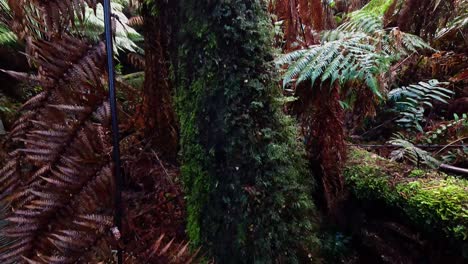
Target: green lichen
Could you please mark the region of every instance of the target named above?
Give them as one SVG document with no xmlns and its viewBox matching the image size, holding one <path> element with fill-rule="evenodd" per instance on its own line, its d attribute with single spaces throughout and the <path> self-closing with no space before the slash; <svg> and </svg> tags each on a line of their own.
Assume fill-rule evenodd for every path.
<svg viewBox="0 0 468 264">
<path fill-rule="evenodd" d="M 272 65 L 271 26 L 262 1 L 234 0 L 213 1 L 183 0 L 179 6 L 182 16 L 178 25 L 181 29 L 179 37 L 179 61 L 175 62 L 177 89 L 177 110 L 181 124 L 182 176 L 187 196 L 188 218 L 187 231 L 191 241 L 196 247 L 201 246 L 219 263 L 302 263 L 315 245 L 314 228 L 314 208 L 311 198 L 313 179 L 307 171 L 304 148 L 297 140 L 297 131 L 293 121 L 282 113 L 278 100 L 281 96 Z"/>
<path fill-rule="evenodd" d="M 407 176 L 405 173 L 406 169 L 401 165 L 389 161 L 359 149 L 353 149 L 344 173 L 347 181 L 358 199 L 367 200 L 379 200 L 389 205 L 400 209 L 418 226 L 430 233 L 439 233 L 453 240 L 467 241 L 468 237 L 468 180 L 452 177 L 439 173 L 426 172 L 421 170 L 413 170 Z"/>
</svg>

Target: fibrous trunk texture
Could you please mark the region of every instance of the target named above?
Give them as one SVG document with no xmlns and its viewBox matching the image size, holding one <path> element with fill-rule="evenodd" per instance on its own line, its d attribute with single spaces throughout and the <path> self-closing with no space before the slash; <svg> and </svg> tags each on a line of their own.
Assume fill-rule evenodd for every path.
<svg viewBox="0 0 468 264">
<path fill-rule="evenodd" d="M 176 122 L 172 98 L 173 94 L 172 85 L 169 79 L 168 47 L 169 39 L 169 34 L 167 26 L 171 10 L 171 5 L 162 1 L 154 1 L 154 3 L 145 5 L 143 9 L 143 14 L 144 24 L 143 29 L 145 37 L 145 77 L 143 101 L 143 116 L 145 124 L 145 137 L 149 139 L 152 144 L 166 159 L 174 161 L 176 158 L 178 142 L 177 122 Z M 152 10 L 157 10 L 156 14 Z"/>
<path fill-rule="evenodd" d="M 313 92 L 315 93 L 312 97 L 310 108 L 304 114 L 304 121 L 303 125 L 306 138 L 306 144 L 308 152 L 310 156 L 311 164 L 318 165 L 323 189 L 324 199 L 327 209 L 333 214 L 344 193 L 344 181 L 342 175 L 342 167 L 346 156 L 345 137 L 345 133 L 343 128 L 344 112 L 339 102 L 340 98 L 340 86 L 336 83 L 331 86 L 331 90 L 326 90 L 327 84 L 323 85 L 325 87 Z"/>
</svg>

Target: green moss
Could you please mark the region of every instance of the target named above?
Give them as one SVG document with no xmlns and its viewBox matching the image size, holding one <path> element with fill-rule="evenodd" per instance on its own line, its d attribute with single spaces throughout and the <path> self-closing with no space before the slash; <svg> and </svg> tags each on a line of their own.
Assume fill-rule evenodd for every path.
<svg viewBox="0 0 468 264">
<path fill-rule="evenodd" d="M 261 1 L 235 0 L 225 1 L 218 0 L 212 1 L 184 0 L 179 4 L 182 15 L 180 26 L 179 61 L 175 62 L 177 86 L 177 110 L 181 125 L 182 175 L 187 195 L 188 217 L 188 235 L 195 246 L 201 246 L 213 256 L 217 263 L 273 263 L 280 260 L 286 263 L 299 263 L 315 245 L 313 217 L 314 207 L 310 197 L 313 183 L 311 175 L 307 173 L 304 148 L 297 140 L 297 132 L 294 122 L 282 113 L 277 99 L 281 97 L 272 65 L 271 26 Z"/>
<path fill-rule="evenodd" d="M 352 149 L 350 158 L 345 169 L 345 176 L 357 198 L 365 200 L 380 200 L 391 206 L 399 208 L 418 226 L 430 233 L 437 232 L 443 234 L 449 239 L 466 241 L 468 237 L 468 180 L 451 177 L 441 173 L 433 173 L 420 170 L 412 170 L 409 174 L 405 174 L 406 169 L 401 165 L 391 162 L 359 149 Z M 414 179 L 414 178 L 424 176 L 423 178 Z"/>
<path fill-rule="evenodd" d="M 361 9 L 361 13 L 362 11 L 366 12 L 380 16 L 383 16 L 385 13 L 395 1 L 396 0 L 371 0 L 368 4 Z"/>
<path fill-rule="evenodd" d="M 413 170 L 409 173 L 409 177 L 416 178 L 423 177 L 426 173 L 426 171 L 419 169 L 415 169 Z"/>
<path fill-rule="evenodd" d="M 14 100 L 0 93 L 0 118 L 3 121 L 5 126 L 8 126 L 12 124 L 17 115 L 19 109 L 21 105 L 21 103 Z"/>
<path fill-rule="evenodd" d="M 436 226 L 442 229 L 448 236 L 452 236 L 457 239 L 468 240 L 468 181 L 451 177 L 443 179 L 437 179 L 425 181 L 421 180 L 398 185 L 396 190 L 402 195 L 408 197 L 406 201 L 408 205 L 406 212 L 414 221 L 423 224 L 428 230 Z"/>
</svg>

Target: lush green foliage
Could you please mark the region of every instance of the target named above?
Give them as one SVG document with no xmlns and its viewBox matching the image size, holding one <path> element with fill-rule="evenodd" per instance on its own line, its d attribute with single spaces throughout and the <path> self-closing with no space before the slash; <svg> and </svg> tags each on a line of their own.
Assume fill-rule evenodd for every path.
<svg viewBox="0 0 468 264">
<path fill-rule="evenodd" d="M 176 64 L 178 85 L 177 105 L 181 128 L 181 142 L 183 157 L 182 173 L 187 193 L 188 217 L 188 233 L 194 245 L 203 245 L 219 263 L 300 263 L 300 258 L 309 255 L 314 238 L 312 218 L 314 210 L 310 197 L 313 179 L 306 171 L 303 149 L 297 141 L 297 132 L 291 120 L 282 113 L 276 99 L 281 97 L 276 85 L 272 67 L 268 62 L 272 60 L 270 23 L 260 1 L 235 0 L 229 1 L 205 1 L 185 0 L 179 5 L 183 15 L 182 30 L 179 43 L 181 60 Z"/>
<path fill-rule="evenodd" d="M 431 153 L 428 152 L 417 147 L 412 143 L 402 137 L 393 139 L 388 142 L 388 143 L 399 148 L 391 152 L 390 156 L 392 161 L 399 160 L 408 160 L 413 164 L 418 166 L 425 165 L 435 169 L 439 167 L 441 163 L 436 159 L 432 157 Z"/>
<path fill-rule="evenodd" d="M 321 252 L 324 257 L 327 261 L 326 263 L 338 263 L 342 261 L 345 257 L 351 253 L 351 249 L 350 245 L 352 244 L 352 238 L 340 232 L 332 231 L 324 232 L 320 235 L 321 248 Z"/>
<path fill-rule="evenodd" d="M 0 24 L 0 45 L 3 46 L 8 46 L 16 44 L 17 38 L 16 40 L 16 36 L 9 28 L 5 26 Z"/>
<path fill-rule="evenodd" d="M 284 85 L 294 81 L 298 83 L 311 80 L 312 84 L 318 79 L 322 82 L 329 81 L 333 83 L 338 80 L 340 84 L 355 80 L 362 81 L 376 94 L 380 95 L 378 79 L 378 75 L 387 71 L 392 63 L 411 53 L 430 48 L 423 40 L 416 36 L 402 32 L 397 29 L 388 29 L 383 26 L 383 14 L 391 1 L 372 1 L 368 6 L 351 14 L 349 20 L 341 25 L 337 29 L 323 32 L 321 43 L 310 47 L 287 54 L 277 60 L 278 65 L 289 64 L 283 80 Z"/>
<path fill-rule="evenodd" d="M 116 17 L 115 24 L 115 31 L 114 35 L 115 49 L 116 53 L 123 50 L 133 52 L 143 53 L 143 50 L 135 43 L 143 41 L 143 37 L 134 29 L 128 25 L 128 17 L 123 13 L 124 5 L 115 0 L 112 0 L 111 6 L 114 17 Z M 104 33 L 104 14 L 102 5 L 97 5 L 96 10 L 90 8 L 86 8 L 84 23 L 79 30 L 80 33 L 84 34 L 87 39 L 98 41 L 100 40 L 100 35 Z"/>
<path fill-rule="evenodd" d="M 463 136 L 464 132 L 468 130 L 468 113 L 466 114 L 462 114 L 461 118 L 458 114 L 454 114 L 453 120 L 441 124 L 433 128 L 432 130 L 425 133 L 423 138 L 426 143 L 432 144 L 433 142 L 437 142 L 444 139 L 444 136 L 452 129 L 456 129 L 460 134 L 460 136 Z"/>
<path fill-rule="evenodd" d="M 17 42 L 17 38 L 15 34 L 11 31 L 10 27 L 9 22 L 12 18 L 9 6 L 8 5 L 6 0 L 0 0 L 0 46 L 8 46 L 15 45 Z"/>
<path fill-rule="evenodd" d="M 361 33 L 349 34 L 346 37 L 341 37 L 335 40 L 326 42 L 322 44 L 313 46 L 308 49 L 299 50 L 286 55 L 277 61 L 279 65 L 292 63 L 284 76 L 283 83 L 285 86 L 297 77 L 297 84 L 310 79 L 313 85 L 317 79 L 323 82 L 328 81 L 333 82 L 338 81 L 342 84 L 351 80 L 365 80 L 366 84 L 376 93 L 379 93 L 378 85 L 376 75 L 388 67 L 384 57 L 380 56 L 376 51 L 376 47 L 367 43 L 367 35 Z"/>
<path fill-rule="evenodd" d="M 124 0 L 112 0 L 111 6 L 114 17 L 116 18 L 114 22 L 115 26 L 114 40 L 115 42 L 115 52 L 124 51 L 136 52 L 143 53 L 143 51 L 137 44 L 137 42 L 141 42 L 143 38 L 135 29 L 128 25 L 129 20 L 123 12 L 126 5 L 128 5 L 128 1 Z M 101 4 L 98 4 L 95 9 L 85 6 L 83 19 L 81 15 L 75 14 L 75 24 L 79 26 L 74 28 L 73 33 L 80 35 L 84 35 L 88 40 L 93 40 L 94 42 L 98 42 L 104 32 L 103 8 Z M 11 31 L 10 24 L 13 18 L 9 7 L 6 0 L 0 0 L 0 46 L 6 46 L 17 45 L 18 41 L 16 34 Z"/>
<path fill-rule="evenodd" d="M 400 117 L 396 122 L 401 126 L 410 130 L 416 130 L 422 133 L 423 129 L 420 123 L 424 122 L 424 114 L 425 108 L 433 108 L 432 102 L 444 103 L 447 104 L 447 100 L 454 94 L 451 90 L 441 87 L 442 85 L 446 85 L 449 83 L 441 82 L 434 80 L 430 80 L 427 82 L 420 82 L 417 84 L 413 84 L 406 87 L 401 87 L 390 91 L 388 95 L 390 100 L 396 102 L 395 110 L 400 113 Z"/>
<path fill-rule="evenodd" d="M 400 208 L 405 214 L 410 219 L 421 228 L 431 232 L 437 231 L 452 239 L 466 241 L 468 237 L 468 191 L 468 180 L 461 179 L 419 170 L 408 173 L 409 178 L 404 178 L 406 169 L 395 163 L 391 162 L 362 150 L 353 149 L 345 171 L 345 177 L 352 187 L 353 191 L 358 198 L 365 200 L 380 200 L 389 205 Z"/>
</svg>

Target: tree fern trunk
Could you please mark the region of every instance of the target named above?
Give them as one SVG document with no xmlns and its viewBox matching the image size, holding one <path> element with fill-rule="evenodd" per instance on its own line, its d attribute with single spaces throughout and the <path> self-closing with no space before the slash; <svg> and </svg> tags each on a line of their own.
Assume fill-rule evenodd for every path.
<svg viewBox="0 0 468 264">
<path fill-rule="evenodd" d="M 172 87 L 169 79 L 168 58 L 167 54 L 168 40 L 168 34 L 167 21 L 170 10 L 168 4 L 160 3 L 163 1 L 154 1 L 154 3 L 145 5 L 143 9 L 144 25 L 143 29 L 145 38 L 145 76 L 143 106 L 143 116 L 145 124 L 145 137 L 151 141 L 152 146 L 156 147 L 164 156 L 167 160 L 175 160 L 177 152 L 178 139 L 177 128 L 172 100 Z"/>
</svg>

